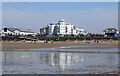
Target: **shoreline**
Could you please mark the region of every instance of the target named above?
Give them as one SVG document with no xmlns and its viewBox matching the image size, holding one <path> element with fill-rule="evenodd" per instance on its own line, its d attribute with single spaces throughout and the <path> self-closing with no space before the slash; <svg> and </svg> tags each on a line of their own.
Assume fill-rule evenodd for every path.
<svg viewBox="0 0 120 76">
<path fill-rule="evenodd" d="M 115 48 L 119 48 L 116 46 L 112 47 L 79 47 L 67 48 L 63 48 L 66 49 L 108 49 Z"/>
<path fill-rule="evenodd" d="M 81 42 L 58 42 L 48 43 L 38 42 L 34 43 L 28 42 L 1 42 L 2 46 L 2 49 L 32 49 L 45 48 L 49 48 L 60 47 L 73 46 L 88 45 L 97 45 L 97 47 L 79 47 L 65 48 L 66 49 L 107 49 L 114 48 L 118 48 L 118 43 L 116 42 L 102 42 L 98 43 L 94 42 L 89 43 Z M 107 47 L 103 47 L 105 45 L 109 45 Z M 100 46 L 98 45 L 104 45 L 102 47 Z"/>
<path fill-rule="evenodd" d="M 5 51 L 23 51 L 24 53 L 24 51 L 37 52 L 51 52 L 64 53 L 93 53 L 102 54 L 103 52 L 103 54 L 107 53 L 116 54 L 120 54 L 120 52 L 109 52 L 97 51 L 50 51 L 52 50 L 48 51 L 42 50 L 44 51 L 40 50 L 41 51 L 37 50 L 2 50 Z"/>
</svg>

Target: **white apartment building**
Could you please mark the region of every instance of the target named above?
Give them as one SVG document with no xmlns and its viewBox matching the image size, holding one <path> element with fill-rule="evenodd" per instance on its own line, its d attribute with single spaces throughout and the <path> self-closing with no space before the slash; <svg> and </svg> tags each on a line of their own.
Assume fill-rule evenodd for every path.
<svg viewBox="0 0 120 76">
<path fill-rule="evenodd" d="M 48 26 L 40 29 L 40 34 L 43 35 L 43 34 L 50 35 L 81 35 L 79 34 L 87 35 L 87 32 L 83 30 L 85 29 L 80 29 L 69 23 L 66 23 L 62 18 L 61 21 L 60 19 L 58 23 L 51 23 L 48 25 L 46 25 Z"/>
<path fill-rule="evenodd" d="M 38 34 L 29 29 L 23 29 L 11 28 L 4 28 L 0 31 L 0 35 L 11 35 L 9 36 L 16 35 L 16 36 L 21 35 L 23 36 L 30 35 L 34 36 Z"/>
</svg>

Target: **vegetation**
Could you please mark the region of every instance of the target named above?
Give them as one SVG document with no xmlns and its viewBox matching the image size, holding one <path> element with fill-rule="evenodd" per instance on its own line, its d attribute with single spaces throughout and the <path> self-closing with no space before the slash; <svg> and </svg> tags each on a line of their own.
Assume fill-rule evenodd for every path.
<svg viewBox="0 0 120 76">
<path fill-rule="evenodd" d="M 55 41 L 68 41 L 66 40 L 72 41 L 79 40 L 77 41 L 86 40 L 110 40 L 110 39 L 114 40 L 118 40 L 120 38 L 116 37 L 89 37 L 85 36 L 87 37 L 81 36 L 82 37 L 78 36 L 71 36 L 59 37 L 55 36 L 57 37 L 50 37 L 44 36 L 42 37 L 38 36 L 34 37 L 32 36 L 28 36 L 22 37 L 18 36 L 12 37 L 8 36 L 6 37 L 0 37 L 0 40 L 5 41 L 23 41 L 21 40 L 32 41 L 43 40 L 52 41 L 50 40 Z"/>
</svg>

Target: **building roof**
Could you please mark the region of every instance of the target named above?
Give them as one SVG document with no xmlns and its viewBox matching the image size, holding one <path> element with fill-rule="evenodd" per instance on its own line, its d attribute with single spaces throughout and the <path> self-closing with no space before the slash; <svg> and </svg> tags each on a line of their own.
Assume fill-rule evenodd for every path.
<svg viewBox="0 0 120 76">
<path fill-rule="evenodd" d="M 54 25 L 56 24 L 52 22 L 51 24 L 50 22 L 50 25 Z"/>
<path fill-rule="evenodd" d="M 45 27 L 39 28 L 42 29 L 46 29 L 50 27 L 47 26 Z"/>
<path fill-rule="evenodd" d="M 116 32 L 117 31 L 119 31 L 114 28 L 108 28 L 106 29 L 102 32 L 106 32 L 108 30 L 110 32 L 114 30 Z"/>
<path fill-rule="evenodd" d="M 60 19 L 59 22 L 64 22 L 64 19 Z"/>
<path fill-rule="evenodd" d="M 19 29 L 19 31 L 23 32 L 34 33 L 36 33 L 30 29 Z"/>
<path fill-rule="evenodd" d="M 69 23 L 67 23 L 62 19 L 61 19 L 56 23 L 52 22 L 48 24 L 51 25 L 60 25 L 61 22 L 64 22 L 65 25 L 73 25 Z"/>
<path fill-rule="evenodd" d="M 6 28 L 9 30 L 13 32 L 16 30 L 20 31 L 21 32 L 34 33 L 35 33 L 35 32 L 29 29 L 24 29 L 12 28 Z"/>
<path fill-rule="evenodd" d="M 7 28 L 8 30 L 13 32 L 18 29 L 14 28 Z M 4 27 L 3 29 L 5 29 Z"/>
</svg>

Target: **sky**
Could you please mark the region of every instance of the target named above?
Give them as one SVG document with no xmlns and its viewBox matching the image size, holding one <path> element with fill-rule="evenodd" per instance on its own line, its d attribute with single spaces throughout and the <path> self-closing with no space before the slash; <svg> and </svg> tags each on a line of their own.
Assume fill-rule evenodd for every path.
<svg viewBox="0 0 120 76">
<path fill-rule="evenodd" d="M 3 2 L 2 5 L 2 27 L 16 28 L 25 29 L 31 29 L 36 32 L 37 32 L 41 31 L 39 29 L 46 26 L 47 25 L 51 22 L 53 22 L 57 23 L 60 19 L 64 19 L 66 21 L 64 22 L 70 23 L 79 28 L 85 29 L 87 31 L 91 33 L 103 33 L 103 30 L 107 28 L 114 28 L 118 29 L 118 3 L 116 2 Z"/>
</svg>

